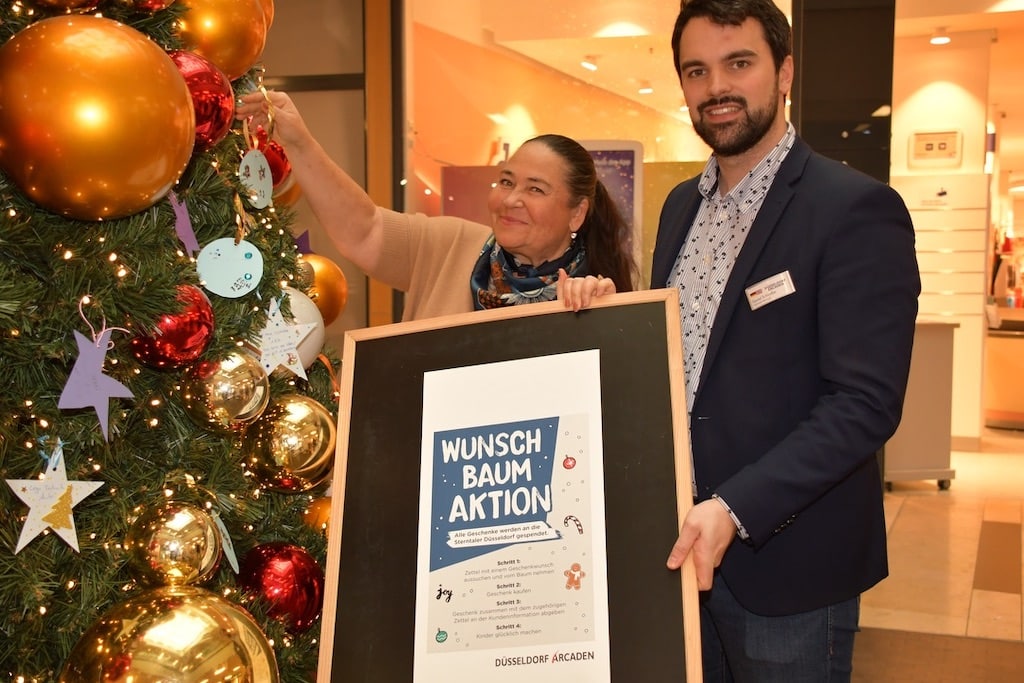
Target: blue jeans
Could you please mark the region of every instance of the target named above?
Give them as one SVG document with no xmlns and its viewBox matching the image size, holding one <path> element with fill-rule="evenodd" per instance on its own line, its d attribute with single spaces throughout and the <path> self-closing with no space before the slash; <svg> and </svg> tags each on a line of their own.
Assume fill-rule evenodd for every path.
<svg viewBox="0 0 1024 683">
<path fill-rule="evenodd" d="M 859 628 L 859 596 L 841 603 L 791 616 L 767 617 L 750 613 L 737 602 L 720 575 L 716 573 L 711 591 L 701 593 L 701 630 L 704 683 L 848 683 L 851 678 L 854 637 Z"/>
</svg>

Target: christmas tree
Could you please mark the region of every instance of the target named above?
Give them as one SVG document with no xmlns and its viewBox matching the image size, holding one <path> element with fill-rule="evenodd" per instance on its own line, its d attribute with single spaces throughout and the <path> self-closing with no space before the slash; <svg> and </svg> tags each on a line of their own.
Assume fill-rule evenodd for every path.
<svg viewBox="0 0 1024 683">
<path fill-rule="evenodd" d="M 10 681 L 122 681 L 126 680 L 309 681 L 315 672 L 326 541 L 322 511 L 334 452 L 337 359 L 323 344 L 324 317 L 316 301 L 317 275 L 296 248 L 288 206 L 274 198 L 288 159 L 273 150 L 266 131 L 252 131 L 233 118 L 235 97 L 260 87 L 259 58 L 273 14 L 272 0 L 18 0 L 0 5 L 0 375 L 7 384 L 0 401 L 0 675 Z"/>
</svg>

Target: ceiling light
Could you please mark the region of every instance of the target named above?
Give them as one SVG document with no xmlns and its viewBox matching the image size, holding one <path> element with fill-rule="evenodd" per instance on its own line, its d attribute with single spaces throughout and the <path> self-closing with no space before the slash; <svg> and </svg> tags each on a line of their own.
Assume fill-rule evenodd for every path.
<svg viewBox="0 0 1024 683">
<path fill-rule="evenodd" d="M 649 82 L 645 80 L 641 82 L 640 86 L 638 89 L 638 94 L 644 95 L 651 94 L 655 91 Z"/>
<path fill-rule="evenodd" d="M 929 41 L 931 45 L 945 45 L 950 43 L 951 39 L 947 32 L 945 27 L 939 27 L 932 35 Z"/>
<path fill-rule="evenodd" d="M 590 71 L 596 71 L 598 68 L 596 63 L 597 61 L 597 57 L 593 55 L 588 55 L 580 62 L 580 66 Z"/>
<path fill-rule="evenodd" d="M 639 25 L 631 22 L 622 21 L 612 23 L 605 26 L 594 33 L 594 38 L 610 38 L 637 37 L 650 35 L 650 31 Z"/>
</svg>

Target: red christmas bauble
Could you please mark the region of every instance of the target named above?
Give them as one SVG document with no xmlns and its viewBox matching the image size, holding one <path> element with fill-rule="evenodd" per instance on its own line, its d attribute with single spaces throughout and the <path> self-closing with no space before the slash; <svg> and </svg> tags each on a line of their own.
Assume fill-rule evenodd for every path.
<svg viewBox="0 0 1024 683">
<path fill-rule="evenodd" d="M 259 150 L 263 153 L 266 158 L 271 171 L 272 185 L 275 190 L 279 188 L 284 181 L 288 179 L 291 172 L 291 166 L 284 149 L 276 140 L 268 140 L 266 131 L 260 126 L 256 135 Z"/>
<path fill-rule="evenodd" d="M 195 146 L 198 151 L 206 151 L 223 139 L 230 130 L 234 120 L 235 104 L 233 91 L 229 79 L 217 66 L 197 53 L 183 50 L 177 50 L 168 53 L 184 78 L 193 102 L 196 122 L 195 133 Z"/>
<path fill-rule="evenodd" d="M 44 8 L 53 8 L 68 11 L 90 12 L 96 9 L 100 0 L 32 0 L 29 4 Z"/>
<path fill-rule="evenodd" d="M 257 546 L 247 553 L 240 567 L 239 583 L 244 590 L 265 600 L 269 606 L 268 614 L 286 625 L 289 631 L 297 633 L 307 630 L 319 617 L 323 602 L 324 573 L 313 557 L 304 548 L 284 542 L 269 542 Z"/>
<path fill-rule="evenodd" d="M 139 9 L 147 10 L 153 12 L 159 11 L 165 9 L 172 4 L 175 0 L 135 0 L 134 6 Z"/>
<path fill-rule="evenodd" d="M 192 285 L 179 285 L 177 298 L 184 306 L 181 311 L 160 316 L 153 335 L 138 335 L 130 341 L 131 352 L 136 359 L 147 366 L 159 369 L 174 369 L 192 363 L 205 351 L 212 336 L 214 326 L 213 311 L 209 300 L 202 290 Z"/>
</svg>

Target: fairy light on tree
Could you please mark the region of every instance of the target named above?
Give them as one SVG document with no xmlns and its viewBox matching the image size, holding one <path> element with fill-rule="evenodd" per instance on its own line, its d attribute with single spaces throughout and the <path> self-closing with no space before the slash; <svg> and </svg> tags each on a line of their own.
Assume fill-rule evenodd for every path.
<svg viewBox="0 0 1024 683">
<path fill-rule="evenodd" d="M 307 682 L 316 666 L 318 629 L 306 611 L 297 630 L 293 603 L 275 603 L 245 585 L 259 585 L 259 568 L 244 571 L 249 553 L 287 543 L 287 559 L 304 569 L 324 561 L 325 531 L 303 523 L 310 502 L 322 498 L 328 481 L 314 481 L 301 491 L 282 488 L 276 467 L 328 466 L 333 455 L 336 356 L 331 349 L 303 349 L 309 366 L 263 370 L 260 364 L 272 302 L 279 306 L 283 326 L 295 325 L 289 292 L 306 295 L 312 284 L 303 277 L 286 205 L 254 207 L 238 170 L 255 141 L 234 123 L 234 97 L 259 87 L 263 69 L 257 63 L 273 13 L 272 0 L 35 0 L 1 4 L 0 15 L 0 370 L 8 389 L 0 395 L 0 676 L 11 681 L 94 681 L 109 676 L 133 677 L 134 646 L 176 617 L 198 618 L 212 610 L 237 628 L 176 636 L 192 655 L 234 653 L 232 664 L 254 681 Z M 217 418 L 234 399 L 204 383 L 200 367 L 220 373 L 230 391 L 260 373 L 266 407 L 312 401 L 317 422 L 299 426 L 322 431 L 306 452 L 292 443 L 287 466 L 270 446 L 242 448 L 250 420 L 269 434 L 278 426 L 255 406 L 236 406 L 246 423 L 221 425 Z M 200 269 L 211 243 L 242 243 L 263 267 L 237 292 L 218 276 L 241 264 L 228 258 L 208 273 Z M 201 538 L 205 553 L 184 558 L 139 541 L 148 537 L 185 547 Z M 200 91 L 218 95 L 213 109 L 194 105 Z M 204 657 L 196 656 L 188 675 L 200 681 Z M 225 362 L 244 353 L 244 377 Z M 185 406 L 198 387 L 206 391 L 204 403 Z M 87 134 L 73 112 L 89 114 Z M 122 640 L 99 624 L 119 624 Z M 92 40 L 121 49 L 89 49 Z M 221 35 L 203 29 L 216 24 L 229 29 Z"/>
</svg>

